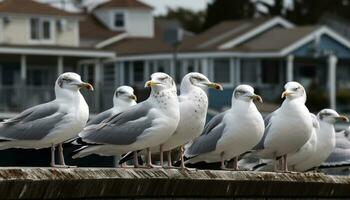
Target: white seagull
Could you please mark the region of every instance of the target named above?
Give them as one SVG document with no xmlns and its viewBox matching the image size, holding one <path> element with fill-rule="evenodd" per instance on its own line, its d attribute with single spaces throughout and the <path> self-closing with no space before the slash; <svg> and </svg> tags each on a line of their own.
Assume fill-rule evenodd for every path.
<svg viewBox="0 0 350 200">
<path fill-rule="evenodd" d="M 350 142 L 348 136 L 349 138 L 349 128 L 346 128 L 348 129 L 336 133 L 336 144 L 334 149 L 332 153 L 320 167 L 325 174 L 340 175 L 349 175 L 350 157 Z"/>
<path fill-rule="evenodd" d="M 97 115 L 93 118 L 89 120 L 86 126 L 89 126 L 94 124 L 98 124 L 110 117 L 119 113 L 122 112 L 128 108 L 137 104 L 137 98 L 132 87 L 128 86 L 119 86 L 115 91 L 113 95 L 113 107 Z M 79 138 L 75 138 L 73 144 L 86 145 Z M 116 161 L 120 159 L 120 155 L 115 157 Z"/>
<path fill-rule="evenodd" d="M 309 139 L 298 151 L 294 153 L 288 154 L 287 158 L 288 168 L 293 170 L 294 171 L 298 171 L 295 166 L 296 165 L 302 162 L 307 159 L 311 156 L 316 152 L 317 134 L 319 131 L 320 126 L 317 117 L 313 114 L 311 114 L 313 125 L 312 133 Z M 273 166 L 274 162 L 274 160 L 268 159 L 264 160 L 257 160 L 256 165 L 257 166 L 252 167 L 252 170 L 259 171 L 272 171 L 274 170 Z"/>
<path fill-rule="evenodd" d="M 232 97 L 232 104 L 230 109 L 216 116 L 206 125 L 202 134 L 191 143 L 185 146 L 185 156 L 191 158 L 185 162 L 188 163 L 196 163 L 202 161 L 210 163 L 213 162 L 221 162 L 221 168 L 226 169 L 225 164 L 225 160 L 228 160 L 232 158 L 236 158 L 241 154 L 253 148 L 261 140 L 265 128 L 263 119 L 261 115 L 253 102 L 254 99 L 260 101 L 262 101 L 261 97 L 255 94 L 253 88 L 248 85 L 239 85 L 234 91 Z M 234 167 L 237 170 L 237 158 Z"/>
<path fill-rule="evenodd" d="M 213 88 L 219 90 L 223 89 L 221 85 L 216 83 L 211 82 L 207 77 L 200 73 L 193 72 L 186 75 L 183 79 L 181 83 L 179 99 L 180 113 L 180 119 L 179 124 L 175 132 L 166 142 L 162 144 L 162 150 L 168 152 L 168 164 L 170 168 L 172 163 L 171 156 L 171 150 L 180 146 L 181 156 L 181 167 L 184 168 L 183 151 L 183 145 L 199 136 L 203 131 L 206 120 L 208 105 L 207 88 Z"/>
<path fill-rule="evenodd" d="M 208 97 L 206 92 L 208 88 L 213 88 L 218 90 L 222 90 L 222 86 L 219 84 L 211 82 L 207 77 L 200 73 L 196 72 L 191 72 L 186 75 L 182 80 L 180 88 L 179 102 L 180 116 L 180 120 L 177 128 L 174 134 L 164 143 L 159 147 L 154 147 L 150 149 L 154 153 L 159 153 L 160 149 L 165 152 L 167 152 L 168 162 L 168 166 L 172 168 L 171 150 L 180 147 L 181 155 L 181 168 L 185 168 L 184 164 L 183 155 L 183 145 L 189 142 L 200 135 L 203 131 L 206 120 L 207 113 L 208 107 Z M 134 155 L 130 151 L 127 155 L 122 158 L 122 162 L 129 159 Z M 163 165 L 163 155 L 161 154 L 160 164 Z"/>
<path fill-rule="evenodd" d="M 86 127 L 79 135 L 83 141 L 89 143 L 98 145 L 89 145 L 82 148 L 72 158 L 83 157 L 90 154 L 109 155 L 117 155 L 131 151 L 135 153 L 134 160 L 134 166 L 139 168 L 137 158 L 137 150 L 146 149 L 148 154 L 147 166 L 152 167 L 150 147 L 158 146 L 168 140 L 175 131 L 179 121 L 180 116 L 179 111 L 179 105 L 176 92 L 176 84 L 170 76 L 164 73 L 155 73 L 151 75 L 151 80 L 144 85 L 152 88 L 150 96 L 147 100 L 140 103 L 118 114 L 113 116 L 99 124 Z"/>
<path fill-rule="evenodd" d="M 306 158 L 302 160 L 298 163 L 294 165 L 294 169 L 301 172 L 306 171 L 312 168 L 320 166 L 331 154 L 335 147 L 336 142 L 334 124 L 338 121 L 342 121 L 349 122 L 348 118 L 344 116 L 340 116 L 335 110 L 329 109 L 324 109 L 319 112 L 317 116 L 319 123 L 319 128 L 316 134 L 317 136 L 316 149 Z"/>
<path fill-rule="evenodd" d="M 113 97 L 113 107 L 97 115 L 93 118 L 88 121 L 87 126 L 100 123 L 104 120 L 114 115 L 124 111 L 126 109 L 134 105 L 136 105 L 137 98 L 134 93 L 134 89 L 132 87 L 126 86 L 119 86 L 115 91 Z"/>
<path fill-rule="evenodd" d="M 62 167 L 66 166 L 64 160 L 62 143 L 77 136 L 77 135 L 85 126 L 89 116 L 89 108 L 79 89 L 83 87 L 93 91 L 92 85 L 81 81 L 81 78 L 78 74 L 69 72 L 59 76 L 55 84 L 55 93 L 56 97 L 53 101 L 30 108 L 24 111 L 15 117 L 4 121 L 0 125 L 0 139 L 5 141 L 0 143 L 0 149 L 16 148 L 37 149 L 51 147 L 51 167 Z M 58 145 L 60 154 L 60 165 L 55 165 L 55 146 Z"/>
<path fill-rule="evenodd" d="M 309 139 L 312 133 L 313 126 L 311 114 L 305 105 L 306 99 L 306 93 L 303 86 L 296 82 L 288 82 L 285 86 L 285 90 L 282 94 L 282 98 L 286 97 L 280 108 L 279 108 L 268 116 L 265 120 L 266 128 L 263 138 L 260 142 L 254 149 L 258 151 L 259 156 L 264 159 L 273 159 L 275 171 L 276 170 L 276 166 L 275 162 L 276 158 L 282 156 L 283 166 L 283 171 L 288 171 L 287 154 L 294 153 L 302 147 Z"/>
</svg>

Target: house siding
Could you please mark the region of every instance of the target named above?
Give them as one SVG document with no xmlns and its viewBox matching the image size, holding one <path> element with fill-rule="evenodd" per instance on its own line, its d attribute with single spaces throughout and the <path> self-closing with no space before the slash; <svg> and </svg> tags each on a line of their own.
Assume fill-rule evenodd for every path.
<svg viewBox="0 0 350 200">
<path fill-rule="evenodd" d="M 30 39 L 30 16 L 10 16 L 8 24 L 2 24 L 3 30 L 1 34 L 2 38 L 2 43 L 6 44 L 21 45 L 32 44 L 32 41 Z M 65 24 L 62 31 L 58 31 L 56 21 L 57 23 L 57 18 L 52 18 L 53 22 L 52 24 L 53 28 L 53 44 L 61 46 L 79 46 L 79 30 L 78 21 L 75 19 L 65 19 Z"/>
<path fill-rule="evenodd" d="M 129 10 L 127 17 L 127 30 L 130 35 L 134 36 L 138 36 L 153 37 L 154 33 L 154 22 L 153 17 L 151 12 L 147 10 L 140 10 L 137 9 L 133 10 Z"/>
<path fill-rule="evenodd" d="M 3 43 L 8 44 L 27 44 L 29 40 L 29 35 L 28 37 L 29 32 L 28 17 L 27 17 L 13 16 L 15 17 L 10 17 L 10 21 L 7 25 L 3 25 Z"/>
<path fill-rule="evenodd" d="M 126 31 L 130 36 L 141 37 L 153 37 L 154 35 L 154 19 L 151 11 L 147 10 L 137 9 L 102 9 L 104 10 L 99 10 L 94 13 L 97 18 L 106 26 L 111 30 L 120 31 Z M 124 13 L 125 21 L 125 27 L 123 28 L 118 28 L 114 27 L 114 15 L 117 11 L 118 12 Z"/>
<path fill-rule="evenodd" d="M 346 48 L 346 47 L 330 37 L 326 35 L 322 35 L 316 47 L 314 41 L 310 42 L 295 50 L 292 54 L 297 56 L 304 57 L 309 56 L 312 54 L 318 56 L 327 55 L 327 53 L 334 53 L 337 57 L 341 58 L 348 59 L 350 58 L 350 49 Z M 314 47 L 315 49 L 316 50 L 312 51 L 311 51 Z"/>
<path fill-rule="evenodd" d="M 77 20 L 67 20 L 66 23 L 65 27 L 64 27 L 62 32 L 60 32 L 56 30 L 56 42 L 58 45 L 67 46 L 79 46 L 79 25 Z"/>
</svg>

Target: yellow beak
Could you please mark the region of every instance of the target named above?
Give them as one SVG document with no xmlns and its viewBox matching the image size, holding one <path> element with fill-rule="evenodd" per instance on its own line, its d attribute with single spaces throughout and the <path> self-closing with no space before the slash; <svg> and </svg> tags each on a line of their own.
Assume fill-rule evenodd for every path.
<svg viewBox="0 0 350 200">
<path fill-rule="evenodd" d="M 281 98 L 287 97 L 287 96 L 291 94 L 290 92 L 286 91 L 284 91 L 281 96 Z"/>
<path fill-rule="evenodd" d="M 144 87 L 152 87 L 157 85 L 160 84 L 152 80 L 151 80 L 146 82 Z"/>
<path fill-rule="evenodd" d="M 220 84 L 211 82 L 212 83 L 207 84 L 208 87 L 211 88 L 218 90 L 221 90 L 222 92 L 223 88 Z"/>
<path fill-rule="evenodd" d="M 262 97 L 258 95 L 257 96 L 256 94 L 251 97 L 254 101 L 255 100 L 259 102 L 259 103 L 263 103 Z"/>
<path fill-rule="evenodd" d="M 345 122 L 349 122 L 349 119 L 345 116 L 341 115 L 338 117 L 336 117 L 337 120 Z"/>
<path fill-rule="evenodd" d="M 89 83 L 83 82 L 78 85 L 80 88 L 84 87 L 89 90 L 93 91 L 94 90 L 93 86 Z"/>
<path fill-rule="evenodd" d="M 136 95 L 130 95 L 129 98 L 135 101 L 137 101 L 137 99 Z"/>
</svg>

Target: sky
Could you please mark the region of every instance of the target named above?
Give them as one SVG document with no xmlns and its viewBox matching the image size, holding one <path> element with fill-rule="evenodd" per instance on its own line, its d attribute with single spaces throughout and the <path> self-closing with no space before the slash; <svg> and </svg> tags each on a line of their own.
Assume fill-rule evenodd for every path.
<svg viewBox="0 0 350 200">
<path fill-rule="evenodd" d="M 179 8 L 179 7 L 191 9 L 191 10 L 196 11 L 205 10 L 208 3 L 212 1 L 213 0 L 141 0 L 141 1 L 150 5 L 154 7 L 154 13 L 155 15 L 166 14 L 167 9 L 168 7 L 173 8 Z"/>
<path fill-rule="evenodd" d="M 154 15 L 159 15 L 166 14 L 167 9 L 168 7 L 173 8 L 179 8 L 179 7 L 191 9 L 191 10 L 196 11 L 205 10 L 207 5 L 207 3 L 211 2 L 213 0 L 139 0 L 154 7 Z M 46 2 L 50 2 L 56 4 L 54 5 L 60 7 L 60 0 L 38 0 L 36 1 Z M 87 0 L 87 2 L 95 3 L 98 2 L 103 1 L 107 1 L 105 0 Z M 66 5 L 66 8 L 71 9 L 72 9 L 70 5 Z"/>
<path fill-rule="evenodd" d="M 180 7 L 189 9 L 194 11 L 198 11 L 205 10 L 207 6 L 207 4 L 213 1 L 214 0 L 138 0 L 152 6 L 154 9 L 153 11 L 154 15 L 162 15 L 166 14 L 167 10 L 167 8 L 170 8 L 175 9 Z M 62 1 L 69 1 L 67 0 L 38 0 L 36 1 L 46 2 L 50 2 L 54 4 L 52 5 L 59 7 L 63 4 L 59 3 Z M 109 1 L 107 0 L 85 0 L 87 4 L 97 4 L 99 3 Z M 292 4 L 292 0 L 283 0 L 284 4 L 286 8 L 292 8 L 293 6 Z M 258 7 L 259 11 L 263 12 L 267 12 L 267 8 L 264 6 L 258 3 Z M 274 4 L 274 0 L 262 0 L 266 3 L 270 4 L 270 5 Z M 66 4 L 66 9 L 73 11 L 74 9 L 72 5 L 70 5 Z M 253 2 L 258 0 L 249 0 Z"/>
</svg>

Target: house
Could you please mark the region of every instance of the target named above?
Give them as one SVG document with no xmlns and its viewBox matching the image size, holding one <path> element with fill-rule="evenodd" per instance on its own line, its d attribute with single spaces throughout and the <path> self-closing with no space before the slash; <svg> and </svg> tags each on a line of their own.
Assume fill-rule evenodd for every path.
<svg viewBox="0 0 350 200">
<path fill-rule="evenodd" d="M 111 2 L 121 2 L 116 0 L 101 5 L 101 7 L 115 13 L 109 15 L 113 20 L 118 21 L 119 10 L 125 9 L 124 22 L 124 31 L 97 44 L 96 47 L 107 50 L 116 52 L 117 57 L 105 60 L 105 65 L 114 66 L 114 82 L 118 84 L 127 84 L 142 90 L 142 85 L 148 78 L 150 74 L 156 71 L 162 71 L 171 74 L 179 84 L 183 75 L 192 71 L 202 72 L 212 80 L 222 83 L 225 88 L 224 92 L 210 91 L 210 107 L 219 110 L 224 106 L 230 104 L 232 90 L 239 84 L 245 83 L 253 85 L 264 98 L 266 102 L 277 102 L 285 82 L 293 80 L 301 82 L 307 90 L 313 91 L 314 84 L 323 95 L 327 95 L 325 101 L 321 102 L 321 106 L 335 108 L 342 110 L 348 110 L 347 101 L 342 101 L 337 105 L 337 90 L 343 94 L 348 92 L 350 84 L 347 78 L 349 74 L 350 42 L 345 38 L 326 26 L 315 25 L 311 26 L 297 26 L 280 17 L 265 17 L 247 20 L 225 21 L 196 36 L 186 38 L 177 45 L 170 45 L 165 42 L 164 30 L 160 31 L 155 20 L 144 16 L 142 24 L 155 24 L 153 35 L 148 34 L 135 36 L 128 30 L 127 24 L 133 22 L 128 21 L 129 10 L 142 10 L 151 13 L 148 6 L 143 4 L 136 8 L 131 6 L 122 6 Z M 183 31 L 180 26 L 177 36 L 181 37 Z M 98 17 L 97 11 L 93 10 L 91 14 Z M 318 101 L 316 97 L 310 99 Z M 144 22 L 149 20 L 153 22 Z"/>
<path fill-rule="evenodd" d="M 223 92 L 209 91 L 210 105 L 211 110 L 220 110 L 229 105 L 233 89 L 239 84 L 247 83 L 255 87 L 258 93 L 264 97 L 265 102 L 277 103 L 285 81 L 295 80 L 301 82 L 309 91 L 315 91 L 312 87 L 316 84 L 319 91 L 326 95 L 328 101 L 321 106 L 349 110 L 347 101 L 337 101 L 337 94 L 349 93 L 350 83 L 347 77 L 350 73 L 350 42 L 327 26 L 297 26 L 280 17 L 265 17 L 246 20 L 224 21 L 204 32 L 194 36 L 185 31 L 177 23 L 155 20 L 150 6 L 137 0 L 110 0 L 100 4 L 87 12 L 74 14 L 35 1 L 5 0 L 0 3 L 0 53 L 4 55 L 0 59 L 0 88 L 2 96 L 0 104 L 1 113 L 16 112 L 28 106 L 47 101 L 53 98 L 52 86 L 58 74 L 65 71 L 75 71 L 82 75 L 83 79 L 92 82 L 96 88 L 95 93 L 85 93 L 91 112 L 98 112 L 111 106 L 112 91 L 119 85 L 132 85 L 142 100 L 149 92 L 143 88 L 143 84 L 153 72 L 161 71 L 171 74 L 179 84 L 182 76 L 191 71 L 198 71 L 208 76 L 211 80 L 222 83 L 225 89 Z M 268 106 L 267 112 L 272 110 L 274 106 Z"/>
<path fill-rule="evenodd" d="M 1 93 L 0 104 L 0 112 L 7 113 L 17 112 L 27 107 L 54 99 L 53 89 L 53 85 L 58 75 L 66 71 L 80 71 L 79 66 L 79 62 L 84 59 L 94 59 L 98 61 L 105 58 L 115 57 L 114 52 L 81 46 L 79 24 L 83 18 L 81 15 L 69 13 L 59 9 L 54 8 L 49 5 L 29 0 L 4 0 L 0 2 L 0 89 Z"/>
</svg>

